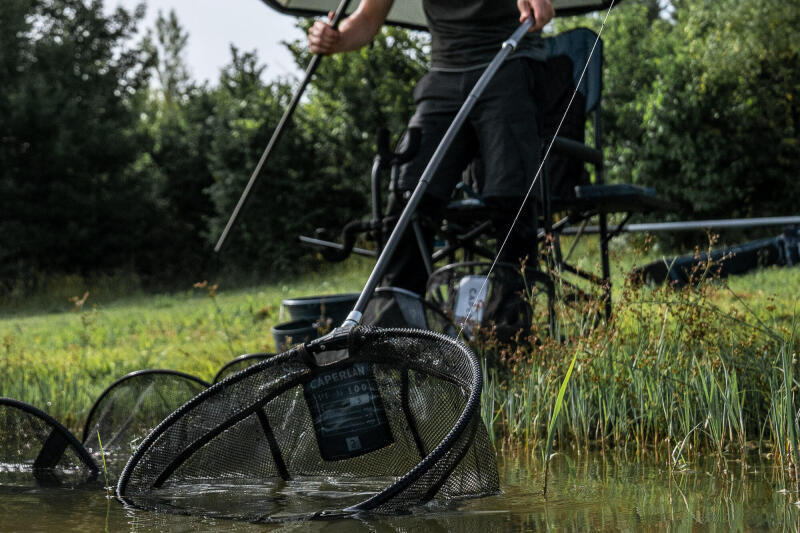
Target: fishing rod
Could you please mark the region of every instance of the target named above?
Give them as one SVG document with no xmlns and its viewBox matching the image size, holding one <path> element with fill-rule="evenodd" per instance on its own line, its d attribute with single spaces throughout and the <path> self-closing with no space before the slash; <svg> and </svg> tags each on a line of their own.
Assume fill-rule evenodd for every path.
<svg viewBox="0 0 800 533">
<path fill-rule="evenodd" d="M 253 188 L 257 181 L 262 169 L 282 136 L 287 124 L 293 115 L 307 87 L 319 66 L 323 56 L 322 54 L 315 54 L 307 67 L 306 73 L 283 116 L 277 126 L 269 142 L 251 176 L 243 192 L 214 248 L 215 253 L 221 252 L 241 213 L 250 197 Z M 352 0 L 342 0 L 330 21 L 332 27 L 337 28 Z"/>
<path fill-rule="evenodd" d="M 618 226 L 612 225 L 607 228 L 611 233 L 622 232 L 634 233 L 639 232 L 655 232 L 700 231 L 712 229 L 728 229 L 751 228 L 770 226 L 793 226 L 800 225 L 800 216 L 784 216 L 780 217 L 761 217 L 755 218 L 721 219 L 669 222 L 629 224 Z M 562 233 L 567 235 L 580 233 L 591 234 L 600 233 L 600 227 L 587 225 L 582 229 L 578 227 L 574 228 L 566 228 Z"/>
</svg>

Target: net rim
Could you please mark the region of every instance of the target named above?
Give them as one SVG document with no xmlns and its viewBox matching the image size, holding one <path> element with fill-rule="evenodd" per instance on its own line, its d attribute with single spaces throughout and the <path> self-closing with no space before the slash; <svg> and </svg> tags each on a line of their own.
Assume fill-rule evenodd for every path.
<svg viewBox="0 0 800 533">
<path fill-rule="evenodd" d="M 312 354 L 306 349 L 306 345 L 301 345 L 278 354 L 228 377 L 203 391 L 164 419 L 142 442 L 126 464 L 117 483 L 116 497 L 124 503 L 139 508 L 137 504 L 126 495 L 128 483 L 136 466 L 158 438 L 177 421 L 207 399 L 216 395 L 218 391 L 268 367 L 298 357 L 303 358 L 312 371 L 279 387 L 265 397 L 240 411 L 195 441 L 178 456 L 187 458 L 223 431 L 250 416 L 278 395 L 308 379 L 312 379 L 315 374 L 364 359 L 352 356 L 328 365 L 317 365 Z M 397 337 L 427 339 L 455 346 L 467 358 L 471 376 L 469 396 L 455 424 L 439 444 L 408 472 L 380 491 L 362 502 L 343 510 L 349 513 L 371 510 L 384 503 L 404 490 L 430 470 L 453 446 L 469 425 L 479 408 L 483 382 L 481 366 L 476 355 L 463 343 L 458 340 L 436 332 L 406 328 L 380 328 L 357 326 L 347 334 L 347 347 L 351 350 L 373 338 L 389 335 Z M 406 368 L 414 368 L 413 363 L 406 361 L 401 365 Z M 428 369 L 424 369 L 428 374 L 435 375 Z"/>
<path fill-rule="evenodd" d="M 131 379 L 144 375 L 169 375 L 184 378 L 194 382 L 207 388 L 211 385 L 197 376 L 182 372 L 168 369 L 145 369 L 132 372 L 123 376 L 115 381 L 102 392 L 95 401 L 90 409 L 85 422 L 82 435 L 82 442 L 86 443 L 89 437 L 90 423 L 96 411 L 104 398 L 114 389 L 121 384 Z"/>
<path fill-rule="evenodd" d="M 234 379 L 238 381 L 260 370 L 263 366 L 276 364 L 295 356 L 297 352 L 305 352 L 304 345 L 300 345 L 285 352 L 280 353 L 261 362 L 246 368 L 239 372 L 227 377 L 221 381 L 209 387 L 180 407 L 159 423 L 141 443 L 129 459 L 120 475 L 116 489 L 117 497 L 127 503 L 134 505 L 124 497 L 124 493 L 133 468 L 139 461 L 141 457 L 150 447 L 175 421 L 183 416 L 205 400 L 209 396 L 216 394 L 219 389 L 225 387 Z"/>
<path fill-rule="evenodd" d="M 210 385 L 215 385 L 221 381 L 220 376 L 224 375 L 225 371 L 232 366 L 246 360 L 257 359 L 267 360 L 278 354 L 266 352 L 259 352 L 257 353 L 250 353 L 238 356 L 224 364 L 215 375 Z M 230 375 L 232 376 L 239 372 L 237 372 Z"/>
<path fill-rule="evenodd" d="M 5 405 L 15 408 L 27 414 L 38 418 L 60 433 L 74 449 L 78 457 L 90 471 L 93 477 L 98 475 L 100 470 L 93 457 L 72 432 L 52 416 L 40 409 L 28 403 L 8 397 L 0 397 L 0 406 Z"/>
</svg>

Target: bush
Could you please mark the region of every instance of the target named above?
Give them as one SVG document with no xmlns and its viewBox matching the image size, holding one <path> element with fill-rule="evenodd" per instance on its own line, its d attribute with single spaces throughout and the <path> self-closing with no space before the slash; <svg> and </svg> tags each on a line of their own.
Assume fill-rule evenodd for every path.
<svg viewBox="0 0 800 533">
<path fill-rule="evenodd" d="M 617 30 L 607 41 L 610 50 L 606 78 L 611 85 L 610 104 L 612 177 L 656 187 L 660 193 L 681 205 L 680 218 L 719 218 L 796 214 L 800 188 L 797 172 L 800 164 L 798 92 L 800 88 L 800 10 L 782 0 L 769 0 L 756 4 L 724 0 L 715 2 L 675 1 L 675 20 L 649 17 L 649 33 L 636 32 L 628 39 L 614 42 L 632 21 L 647 18 L 642 6 L 630 5 Z M 641 41 L 631 44 L 644 66 L 639 73 L 624 73 L 625 63 L 618 58 L 633 39 Z M 620 87 L 619 77 L 628 88 Z"/>
</svg>

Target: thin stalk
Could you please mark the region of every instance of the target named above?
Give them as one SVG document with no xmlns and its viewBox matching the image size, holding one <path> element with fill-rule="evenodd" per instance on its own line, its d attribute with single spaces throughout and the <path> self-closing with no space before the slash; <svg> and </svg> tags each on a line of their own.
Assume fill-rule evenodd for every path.
<svg viewBox="0 0 800 533">
<path fill-rule="evenodd" d="M 790 363 L 791 356 L 788 349 L 785 345 L 782 351 L 782 357 L 784 380 L 786 419 L 788 426 L 788 433 L 790 440 L 791 449 L 788 453 L 793 455 L 792 460 L 794 464 L 795 474 L 795 480 L 798 492 L 800 492 L 800 450 L 798 447 L 798 433 L 796 411 L 794 407 L 793 389 L 793 374 L 791 370 Z"/>
<path fill-rule="evenodd" d="M 113 489 L 111 485 L 107 468 L 103 446 L 99 431 L 98 429 L 97 435 L 101 456 L 104 476 L 105 482 L 105 488 L 108 496 L 113 494 Z"/>
</svg>

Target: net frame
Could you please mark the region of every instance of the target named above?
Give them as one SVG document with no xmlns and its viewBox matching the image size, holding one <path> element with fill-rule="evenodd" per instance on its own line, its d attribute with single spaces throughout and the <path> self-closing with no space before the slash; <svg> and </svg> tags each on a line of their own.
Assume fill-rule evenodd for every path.
<svg viewBox="0 0 800 533">
<path fill-rule="evenodd" d="M 89 483 L 95 480 L 100 473 L 100 469 L 92 456 L 70 430 L 49 414 L 34 406 L 22 401 L 6 397 L 0 397 L 0 407 L 4 406 L 21 411 L 26 415 L 37 419 L 52 430 L 46 441 L 42 444 L 42 448 L 37 455 L 37 458 L 32 465 L 34 474 L 38 481 L 37 471 L 54 471 L 56 467 L 63 457 L 67 447 L 71 448 L 76 457 L 87 471 L 88 475 L 85 481 Z M 59 452 L 57 457 L 49 457 L 46 465 L 35 465 L 39 458 L 54 437 L 61 440 L 66 446 Z"/>
<path fill-rule="evenodd" d="M 261 361 L 275 356 L 275 353 L 263 352 L 265 353 L 253 353 L 241 355 L 231 360 L 222 366 L 212 380 L 211 384 L 214 385 L 227 378 Z M 231 370 L 233 367 L 236 370 Z M 242 368 L 236 368 L 240 366 Z"/>
<path fill-rule="evenodd" d="M 374 328 L 358 326 L 335 338 L 329 338 L 316 345 L 302 345 L 244 369 L 207 389 L 166 418 L 140 445 L 122 472 L 117 485 L 117 495 L 124 503 L 141 508 L 151 508 L 137 502 L 139 494 L 131 494 L 136 488 L 129 489 L 129 484 L 139 483 L 137 468 L 147 469 L 152 467 L 150 452 L 158 453 L 157 446 L 171 444 L 173 436 L 168 432 L 180 433 L 183 419 L 197 414 L 194 410 L 202 410 L 204 404 L 213 402 L 218 395 L 230 394 L 234 387 L 259 373 L 265 373 L 275 366 L 299 363 L 308 365 L 309 371 L 280 381 L 246 406 L 238 407 L 232 416 L 225 415 L 224 423 L 203 429 L 202 437 L 192 438 L 190 447 L 180 449 L 180 453 L 159 472 L 150 475 L 145 485 L 149 484 L 148 490 L 160 488 L 188 461 L 214 439 L 252 415 L 258 415 L 267 404 L 288 390 L 325 372 L 333 371 L 357 362 L 370 361 L 359 355 L 359 346 L 379 341 L 383 336 L 393 342 L 399 338 L 412 341 L 442 343 L 464 358 L 464 368 L 468 370 L 468 384 L 462 383 L 470 390 L 464 406 L 452 428 L 414 467 L 375 494 L 356 504 L 334 512 L 337 516 L 369 511 L 392 511 L 409 506 L 409 502 L 392 502 L 398 496 L 424 477 L 448 454 L 456 454 L 448 459 L 449 469 L 444 476 L 427 489 L 422 500 L 426 501 L 434 497 L 472 445 L 480 419 L 480 400 L 483 382 L 480 362 L 473 352 L 461 342 L 436 332 L 408 329 Z M 446 373 L 432 374 L 432 370 L 410 360 L 403 362 L 409 368 L 454 383 L 461 383 L 457 377 Z M 324 364 L 318 363 L 325 355 L 346 349 L 346 356 L 331 363 Z M 276 459 L 272 441 L 270 450 L 280 471 L 281 457 Z M 284 463 L 280 477 L 290 479 Z M 415 500 L 413 504 L 424 502 Z"/>
<path fill-rule="evenodd" d="M 94 419 L 96 414 L 106 398 L 113 392 L 123 385 L 132 380 L 150 376 L 173 376 L 193 382 L 205 388 L 209 388 L 210 384 L 198 377 L 187 373 L 168 369 L 146 369 L 132 372 L 116 380 L 101 393 L 92 405 L 85 421 L 82 434 L 82 443 L 84 444 L 93 436 L 89 434 L 90 430 L 96 423 Z"/>
<path fill-rule="evenodd" d="M 159 425 L 138 448 L 124 469 L 117 485 L 117 494 L 120 499 L 134 505 L 126 493 L 133 473 L 137 472 L 137 482 L 144 497 L 163 484 L 193 455 L 214 438 L 254 414 L 260 421 L 281 476 L 285 473 L 270 438 L 271 430 L 260 416 L 263 405 L 289 388 L 303 372 L 302 367 L 284 368 L 260 387 L 248 386 L 237 392 L 235 386 L 255 373 L 267 370 L 270 364 L 288 362 L 294 357 L 309 362 L 306 369 L 348 364 L 354 370 L 359 361 L 352 338 L 366 342 L 371 337 L 385 336 L 390 344 L 400 344 L 400 338 L 418 338 L 441 344 L 431 347 L 429 353 L 422 344 L 406 346 L 402 357 L 394 356 L 408 367 L 417 358 L 426 358 L 429 366 L 444 365 L 438 377 L 457 381 L 456 371 L 467 369 L 469 374 L 460 393 L 468 392 L 463 409 L 449 431 L 421 461 L 398 479 L 368 499 L 344 509 L 347 514 L 373 510 L 389 511 L 397 509 L 403 493 L 415 503 L 421 503 L 436 495 L 470 450 L 482 421 L 480 417 L 480 399 L 482 388 L 481 367 L 476 357 L 466 345 L 447 336 L 423 330 L 382 328 L 371 330 L 360 325 L 365 309 L 420 201 L 452 142 L 486 87 L 510 53 L 515 50 L 534 23 L 529 16 L 502 45 L 501 49 L 479 78 L 436 149 L 397 222 L 352 310 L 342 325 L 326 336 L 291 350 L 240 372 L 211 387 L 180 408 Z M 480 486 L 492 483 L 499 489 L 496 464 L 492 455 L 494 479 L 488 480 L 480 470 L 472 478 Z M 252 183 L 252 179 L 216 247 L 219 251 Z M 214 473 L 213 450 L 209 450 L 213 461 L 210 467 L 200 463 L 195 479 Z M 156 444 L 165 446 L 164 457 L 143 458 Z M 202 410 L 204 405 L 206 410 L 182 425 L 178 423 L 182 416 L 192 414 L 194 409 Z M 318 357 L 344 351 L 345 357 L 326 362 Z M 448 360 L 445 346 L 463 358 L 458 364 Z M 229 393 L 220 405 L 213 402 L 214 395 Z M 177 428 L 175 438 L 163 437 L 173 426 Z M 314 420 L 318 442 L 322 422 Z M 470 491 L 462 482 L 462 487 L 452 492 L 456 494 Z M 245 399 L 255 391 L 258 397 L 255 401 Z M 238 393 L 244 398 L 225 403 Z M 350 0 L 344 0 L 339 10 L 344 10 Z M 486 455 L 482 453 L 475 456 L 477 463 Z M 450 406 L 445 400 L 432 404 Z M 377 425 L 362 426 L 367 432 Z M 188 438 L 192 444 L 182 445 Z M 229 445 L 223 438 L 221 446 Z"/>
</svg>

